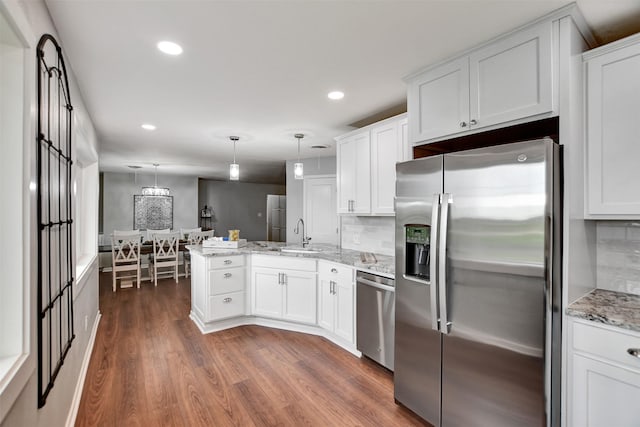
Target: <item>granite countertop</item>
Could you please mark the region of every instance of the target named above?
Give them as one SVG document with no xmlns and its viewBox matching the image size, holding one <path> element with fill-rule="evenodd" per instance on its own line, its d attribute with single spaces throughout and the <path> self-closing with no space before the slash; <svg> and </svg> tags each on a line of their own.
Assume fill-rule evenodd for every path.
<svg viewBox="0 0 640 427">
<path fill-rule="evenodd" d="M 382 275 L 393 278 L 395 270 L 395 258 L 392 256 L 377 254 L 370 254 L 370 259 L 365 259 L 363 252 L 340 248 L 335 246 L 318 244 L 314 245 L 310 245 L 310 248 L 319 250 L 319 252 L 311 253 L 282 252 L 281 249 L 289 245 L 285 243 L 262 241 L 247 242 L 247 246 L 237 249 L 220 249 L 204 248 L 200 245 L 192 245 L 186 247 L 192 252 L 198 253 L 204 256 L 215 256 L 239 254 L 262 254 L 274 256 L 300 257 L 305 258 L 319 259 L 338 263 L 353 266 L 360 270 Z"/>
<path fill-rule="evenodd" d="M 570 305 L 565 312 L 570 316 L 640 332 L 640 296 L 626 293 L 600 289 L 596 289 L 591 292 Z"/>
</svg>

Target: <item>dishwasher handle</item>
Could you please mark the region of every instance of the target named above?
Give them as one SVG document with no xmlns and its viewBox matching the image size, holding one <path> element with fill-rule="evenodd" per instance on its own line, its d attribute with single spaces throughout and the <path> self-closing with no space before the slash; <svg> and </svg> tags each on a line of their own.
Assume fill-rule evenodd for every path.
<svg viewBox="0 0 640 427">
<path fill-rule="evenodd" d="M 356 282 L 382 290 L 390 292 L 395 292 L 395 287 L 393 286 L 387 285 L 369 280 L 361 277 L 358 277 Z"/>
</svg>

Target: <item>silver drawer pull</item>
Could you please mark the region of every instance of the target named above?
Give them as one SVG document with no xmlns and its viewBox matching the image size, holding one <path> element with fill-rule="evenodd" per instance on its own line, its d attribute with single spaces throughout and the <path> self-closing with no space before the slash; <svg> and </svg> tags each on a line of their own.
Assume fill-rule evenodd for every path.
<svg viewBox="0 0 640 427">
<path fill-rule="evenodd" d="M 627 353 L 632 356 L 639 358 L 640 358 L 640 348 L 629 348 L 628 350 L 627 348 Z"/>
<path fill-rule="evenodd" d="M 225 273 L 224 276 L 224 278 L 228 279 L 228 278 L 232 277 L 232 274 L 230 273 Z"/>
<path fill-rule="evenodd" d="M 332 268 L 331 271 L 332 273 L 336 273 L 339 271 L 335 268 Z"/>
<path fill-rule="evenodd" d="M 227 265 L 232 264 L 232 261 L 227 259 L 228 260 L 223 261 L 225 262 L 223 263 Z"/>
<path fill-rule="evenodd" d="M 228 297 L 226 298 L 224 298 L 223 301 L 225 303 L 230 303 L 232 300 L 232 298 Z"/>
</svg>

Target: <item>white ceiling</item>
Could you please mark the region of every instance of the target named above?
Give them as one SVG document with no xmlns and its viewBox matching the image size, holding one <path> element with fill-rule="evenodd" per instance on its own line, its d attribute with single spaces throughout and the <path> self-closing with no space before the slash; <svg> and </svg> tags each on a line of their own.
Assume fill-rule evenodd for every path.
<svg viewBox="0 0 640 427">
<path fill-rule="evenodd" d="M 523 24 L 570 2 L 563 0 L 526 0 L 320 1 L 298 0 L 283 1 L 95 0 L 45 0 L 100 139 L 100 170 L 130 172 L 126 165 L 142 165 L 141 173 L 153 173 L 152 163 L 160 163 L 158 173 L 174 173 L 226 180 L 233 150 L 229 135 L 240 135 L 236 153 L 243 181 L 284 183 L 284 161 L 296 158 L 296 132 L 308 135 L 302 140 L 302 157 L 335 155 L 334 137 L 353 129 L 348 125 L 404 103 L 407 95 L 402 77 Z M 578 0 L 578 4 L 599 42 L 607 42 L 640 30 L 640 0 Z M 185 53 L 174 58 L 160 53 L 155 46 L 159 40 L 172 40 L 182 45 Z M 347 93 L 342 101 L 329 101 L 325 95 L 336 88 Z M 140 128 L 141 123 L 154 123 L 158 129 L 150 133 Z M 328 144 L 329 150 L 310 149 L 313 144 Z"/>
</svg>

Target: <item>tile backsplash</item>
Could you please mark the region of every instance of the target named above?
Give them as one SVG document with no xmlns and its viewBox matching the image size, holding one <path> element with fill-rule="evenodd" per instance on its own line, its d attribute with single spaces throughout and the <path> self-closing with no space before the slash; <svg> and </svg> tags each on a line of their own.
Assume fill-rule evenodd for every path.
<svg viewBox="0 0 640 427">
<path fill-rule="evenodd" d="M 631 293 L 640 295 L 640 222 L 614 221 L 597 221 L 597 288 Z"/>
<path fill-rule="evenodd" d="M 386 255 L 395 256 L 395 217 L 366 217 L 344 216 L 341 219 L 341 245 L 343 248 Z"/>
</svg>

